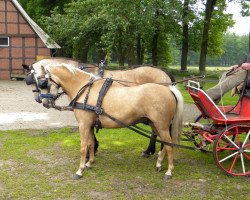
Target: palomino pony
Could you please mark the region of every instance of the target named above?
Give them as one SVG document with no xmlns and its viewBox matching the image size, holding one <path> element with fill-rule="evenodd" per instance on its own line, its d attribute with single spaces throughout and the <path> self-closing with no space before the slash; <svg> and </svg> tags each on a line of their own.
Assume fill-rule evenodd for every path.
<svg viewBox="0 0 250 200">
<path fill-rule="evenodd" d="M 175 81 L 172 75 L 161 70 L 153 67 L 145 66 L 140 66 L 140 67 L 128 70 L 104 70 L 103 78 L 112 77 L 113 79 L 120 80 L 121 85 L 128 86 L 140 85 L 146 83 L 158 83 L 168 85 Z M 44 59 L 37 62 L 31 65 L 31 68 L 35 70 L 37 74 L 34 74 L 35 80 L 37 82 L 37 77 L 44 76 L 43 71 L 41 71 L 41 66 L 45 66 L 43 67 L 59 64 L 66 63 L 64 64 L 69 64 L 77 68 L 80 68 L 86 71 L 96 75 L 98 74 L 98 67 L 94 65 L 88 64 L 84 64 L 74 60 L 66 58 L 58 58 L 54 58 Z M 151 154 L 155 154 L 155 141 L 156 135 L 153 133 L 148 148 L 143 152 L 143 156 L 147 157 Z M 39 96 L 41 90 L 34 88 L 34 97 L 36 101 L 41 103 L 41 100 Z M 95 148 L 97 151 L 98 142 L 94 136 L 95 142 Z M 26 70 L 30 70 L 29 66 L 24 66 Z M 32 84 L 35 88 L 38 84 Z"/>
<path fill-rule="evenodd" d="M 48 83 L 48 95 L 52 96 L 56 99 L 60 86 L 65 91 L 71 101 L 84 102 L 84 109 L 73 107 L 76 118 L 79 124 L 79 128 L 81 143 L 80 151 L 81 153 L 80 165 L 78 170 L 75 175 L 75 179 L 82 177 L 84 170 L 90 167 L 94 161 L 93 126 L 98 118 L 103 128 L 119 128 L 124 127 L 111 118 L 119 120 L 128 125 L 133 125 L 148 120 L 149 124 L 154 131 L 163 141 L 171 143 L 178 143 L 179 134 L 181 133 L 182 126 L 183 104 L 183 99 L 181 93 L 173 86 L 167 87 L 157 84 L 150 83 L 137 86 L 127 87 L 122 87 L 115 83 L 109 87 L 103 100 L 101 106 L 102 111 L 100 115 L 85 108 L 95 106 L 99 98 L 99 93 L 104 84 L 104 80 L 94 75 L 80 70 L 69 65 L 59 65 L 42 67 L 41 71 L 47 72 L 45 76 Z M 172 177 L 172 171 L 174 167 L 173 162 L 173 147 L 165 145 L 163 149 L 159 153 L 156 165 L 156 169 L 161 169 L 163 159 L 166 153 L 168 154 L 168 168 L 164 178 L 168 179 Z M 89 159 L 86 163 L 86 154 L 89 149 L 90 155 Z M 45 98 L 43 102 L 45 105 L 49 100 Z M 39 77 L 39 79 L 45 77 Z M 171 131 L 172 139 L 170 135 Z"/>
</svg>

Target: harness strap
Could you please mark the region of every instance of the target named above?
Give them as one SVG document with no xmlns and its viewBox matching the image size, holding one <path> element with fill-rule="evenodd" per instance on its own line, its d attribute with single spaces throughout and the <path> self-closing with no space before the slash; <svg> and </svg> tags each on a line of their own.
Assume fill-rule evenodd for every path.
<svg viewBox="0 0 250 200">
<path fill-rule="evenodd" d="M 88 82 L 90 83 L 85 84 L 78 92 L 74 99 L 70 102 L 69 106 L 75 107 L 73 106 L 77 103 L 76 102 L 82 94 L 83 94 L 87 87 L 91 87 L 94 82 L 94 77 L 91 77 L 90 81 Z"/>
<path fill-rule="evenodd" d="M 93 82 L 89 85 L 90 84 L 85 85 L 83 91 L 85 91 L 86 87 L 89 86 L 88 89 L 88 91 L 85 97 L 84 102 L 85 103 L 78 103 L 76 102 L 79 97 L 74 100 L 71 101 L 70 106 L 72 106 L 74 108 L 91 111 L 94 111 L 97 115 L 96 121 L 95 124 L 96 131 L 98 134 L 98 132 L 101 127 L 101 123 L 99 119 L 99 115 L 102 114 L 103 110 L 101 106 L 105 95 L 112 84 L 113 82 L 112 78 L 107 78 L 103 84 L 99 92 L 99 93 L 96 106 L 92 106 L 87 104 L 88 98 L 89 98 L 89 94 L 92 84 L 93 86 Z M 77 94 L 76 98 L 78 96 Z"/>
<path fill-rule="evenodd" d="M 113 82 L 112 78 L 107 78 L 102 86 L 101 91 L 100 89 L 99 95 L 97 101 L 97 105 L 96 103 L 97 110 L 96 112 L 99 116 L 102 112 L 102 108 L 101 107 L 104 97 L 106 94 L 108 90 L 112 84 Z"/>
<path fill-rule="evenodd" d="M 96 67 L 88 66 L 88 64 L 83 63 L 79 63 L 78 69 L 79 67 L 80 70 L 84 70 L 90 68 L 94 68 Z"/>
</svg>

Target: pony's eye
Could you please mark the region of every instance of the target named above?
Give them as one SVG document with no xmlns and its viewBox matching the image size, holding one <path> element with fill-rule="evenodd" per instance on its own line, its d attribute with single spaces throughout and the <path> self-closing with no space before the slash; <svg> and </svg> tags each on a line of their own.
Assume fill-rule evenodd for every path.
<svg viewBox="0 0 250 200">
<path fill-rule="evenodd" d="M 47 75 L 46 73 L 45 78 L 49 78 L 50 77 L 48 73 Z"/>
</svg>

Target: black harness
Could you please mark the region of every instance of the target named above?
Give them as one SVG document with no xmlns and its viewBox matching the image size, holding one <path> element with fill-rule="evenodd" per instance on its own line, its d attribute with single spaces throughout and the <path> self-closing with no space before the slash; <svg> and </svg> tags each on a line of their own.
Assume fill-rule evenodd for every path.
<svg viewBox="0 0 250 200">
<path fill-rule="evenodd" d="M 97 101 L 96 106 L 94 106 L 87 104 L 89 96 L 90 90 L 94 82 L 94 80 L 92 77 L 89 82 L 81 88 L 75 98 L 70 102 L 69 106 L 70 106 L 75 109 L 79 109 L 89 111 L 95 112 L 97 115 L 96 121 L 95 124 L 96 132 L 98 132 L 101 127 L 101 123 L 99 119 L 99 115 L 103 114 L 103 110 L 102 105 L 103 100 L 108 90 L 112 84 L 113 82 L 112 78 L 107 78 L 100 89 Z M 80 103 L 76 102 L 78 99 L 83 93 L 88 87 L 88 90 L 84 100 L 84 103 Z"/>
</svg>

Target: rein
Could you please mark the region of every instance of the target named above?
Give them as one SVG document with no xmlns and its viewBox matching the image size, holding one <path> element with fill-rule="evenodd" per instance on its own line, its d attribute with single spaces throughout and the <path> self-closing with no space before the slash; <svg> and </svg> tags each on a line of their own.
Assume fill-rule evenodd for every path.
<svg viewBox="0 0 250 200">
<path fill-rule="evenodd" d="M 171 82 L 173 83 L 160 82 L 154 83 L 156 84 L 169 86 L 167 85 L 175 85 L 179 83 L 182 83 L 187 81 L 192 80 L 199 78 L 205 78 L 205 75 L 200 75 L 202 76 L 197 76 L 190 78 L 184 79 L 179 81 Z M 117 82 L 125 86 L 128 86 L 124 84 L 121 83 L 127 83 L 138 84 L 135 82 L 129 81 L 117 79 L 113 79 L 112 77 L 112 80 Z M 108 78 L 104 78 L 102 79 L 106 79 Z"/>
</svg>

